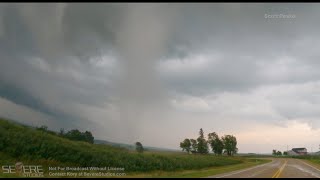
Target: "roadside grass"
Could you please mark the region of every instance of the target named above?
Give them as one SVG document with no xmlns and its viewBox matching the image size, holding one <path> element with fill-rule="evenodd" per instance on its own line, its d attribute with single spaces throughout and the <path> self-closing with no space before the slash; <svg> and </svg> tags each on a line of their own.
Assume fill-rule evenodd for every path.
<svg viewBox="0 0 320 180">
<path fill-rule="evenodd" d="M 198 170 L 189 170 L 170 172 L 161 171 L 157 171 L 146 173 L 131 173 L 124 177 L 126 178 L 198 178 L 212 176 L 219 174 L 221 174 L 239 170 L 248 168 L 262 164 L 267 163 L 272 161 L 268 159 L 251 159 L 243 158 L 243 163 L 234 165 L 228 165 L 219 167 L 215 167 L 205 168 Z"/>
<path fill-rule="evenodd" d="M 151 178 L 155 177 L 166 178 L 184 178 L 182 177 L 188 178 L 205 177 L 243 169 L 251 167 L 265 163 L 269 162 L 272 160 L 264 159 L 252 159 L 240 157 L 221 157 L 220 161 L 227 159 L 233 159 L 237 161 L 242 161 L 238 164 L 228 165 L 222 165 L 214 167 L 203 168 L 199 169 L 188 170 L 168 171 L 164 171 L 158 170 L 160 171 L 142 172 L 124 172 L 127 174 L 124 176 L 112 176 L 115 178 L 146 178 L 150 177 Z M 48 167 L 51 166 L 51 167 L 58 166 L 62 167 L 71 166 L 77 166 L 77 164 L 69 163 L 62 163 L 57 161 L 51 160 L 32 160 L 34 161 L 19 159 L 25 164 L 42 165 L 44 170 L 44 177 L 49 177 Z M 0 165 L 13 165 L 14 162 L 16 162 L 16 159 L 4 153 L 0 152 Z M 20 177 L 15 174 L 6 174 L 0 173 L 0 178 Z M 165 154 L 169 154 L 171 156 L 175 154 L 165 153 Z M 97 171 L 88 171 L 92 173 Z M 160 152 L 155 154 L 161 154 Z M 66 177 L 65 175 L 60 177 Z M 58 178 L 59 176 L 53 177 Z"/>
<path fill-rule="evenodd" d="M 307 155 L 305 156 L 288 156 L 288 158 L 300 159 L 301 160 L 311 165 L 320 170 L 320 156 L 318 155 Z"/>
<path fill-rule="evenodd" d="M 307 163 L 311 165 L 320 170 L 320 157 L 319 157 L 315 159 L 311 158 L 312 159 L 300 159 Z"/>
</svg>

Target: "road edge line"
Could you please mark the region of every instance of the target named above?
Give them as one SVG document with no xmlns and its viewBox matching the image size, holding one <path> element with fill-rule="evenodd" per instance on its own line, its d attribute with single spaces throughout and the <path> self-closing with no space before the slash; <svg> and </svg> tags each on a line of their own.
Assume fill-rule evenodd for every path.
<svg viewBox="0 0 320 180">
<path fill-rule="evenodd" d="M 320 171 L 320 169 L 317 168 L 299 159 L 299 161 L 312 168 L 318 171 Z"/>
</svg>

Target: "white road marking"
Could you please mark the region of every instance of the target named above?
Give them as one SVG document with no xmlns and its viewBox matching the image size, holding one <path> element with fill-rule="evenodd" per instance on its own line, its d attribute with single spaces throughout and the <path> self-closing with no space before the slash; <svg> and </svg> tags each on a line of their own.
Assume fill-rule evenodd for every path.
<svg viewBox="0 0 320 180">
<path fill-rule="evenodd" d="M 299 161 L 308 166 L 320 172 L 320 170 L 309 164 L 304 162 L 305 161 L 300 160 Z"/>
<path fill-rule="evenodd" d="M 307 166 L 312 168 L 313 169 L 311 170 L 309 169 L 307 169 L 301 165 L 296 164 L 292 165 L 288 165 L 289 167 L 293 167 L 303 172 L 311 175 L 315 177 L 320 178 L 320 173 L 319 175 L 320 169 L 317 168 L 301 160 L 295 159 L 296 160 L 302 163 Z M 222 175 L 217 177 L 211 176 L 209 178 L 211 177 L 216 178 L 220 178 L 229 176 L 237 174 L 244 172 L 261 167 L 269 165 L 270 167 L 277 166 L 279 163 L 279 161 L 275 161 L 273 158 L 271 162 L 264 164 L 256 166 L 246 169 L 233 172 Z M 256 172 L 248 177 L 252 177 L 258 174 L 263 172 L 264 171 L 268 169 L 263 169 L 263 170 Z M 315 170 L 318 172 L 312 171 L 313 170 Z"/>
<path fill-rule="evenodd" d="M 304 168 L 300 165 L 289 165 L 289 167 L 293 167 L 305 173 L 310 174 L 310 175 L 315 177 L 320 178 L 319 174 L 317 174 L 309 169 L 309 170 Z"/>
</svg>

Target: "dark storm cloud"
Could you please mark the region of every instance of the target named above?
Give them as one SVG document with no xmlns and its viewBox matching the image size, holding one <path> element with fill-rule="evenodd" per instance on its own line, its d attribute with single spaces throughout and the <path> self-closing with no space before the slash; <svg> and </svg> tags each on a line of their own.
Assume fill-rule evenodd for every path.
<svg viewBox="0 0 320 180">
<path fill-rule="evenodd" d="M 112 36 L 108 34 L 110 32 L 105 28 L 104 23 L 110 12 L 117 18 L 115 7 L 103 9 L 104 6 L 96 6 L 81 4 L 76 5 L 54 4 L 2 4 L 1 9 L 1 27 L 2 33 L 0 37 L 1 71 L 1 96 L 10 100 L 18 104 L 27 106 L 41 112 L 54 116 L 62 121 L 65 119 L 82 119 L 76 114 L 70 114 L 70 112 L 64 112 L 58 105 L 68 102 L 93 105 L 98 106 L 105 102 L 108 96 L 105 92 L 110 91 L 111 87 L 104 82 L 112 77 L 105 77 L 102 81 L 100 76 L 106 76 L 111 73 L 92 66 L 88 58 L 96 57 L 101 60 L 103 55 L 100 48 L 113 42 L 107 38 Z M 89 11 L 83 11 L 86 6 Z M 108 12 L 103 14 L 105 16 L 98 15 L 104 12 Z M 34 61 L 34 59 L 40 59 L 40 61 Z M 102 30 L 105 34 L 100 34 Z"/>
<path fill-rule="evenodd" d="M 87 106 L 101 108 L 110 103 L 126 104 L 135 103 L 139 104 L 152 97 L 158 96 L 157 84 L 152 71 L 153 67 L 153 61 L 162 53 L 165 42 L 161 42 L 168 36 L 167 30 L 168 22 L 171 18 L 168 10 L 162 11 L 161 6 L 147 5 L 108 4 L 3 4 L 1 14 L 1 49 L 2 63 L 1 80 L 9 85 L 3 86 L 4 92 L 1 96 L 18 104 L 28 106 L 36 110 L 50 115 L 57 114 L 66 114 L 85 122 L 83 111 L 77 107 Z M 117 63 L 109 60 L 118 58 L 125 72 L 122 78 L 116 77 L 118 72 Z M 14 97 L 7 93 L 13 86 L 23 95 Z M 110 83 L 116 80 L 120 83 Z"/>
<path fill-rule="evenodd" d="M 153 130 L 161 134 L 157 128 L 171 125 L 175 128 L 180 127 L 181 119 L 190 120 L 189 128 L 194 127 L 198 114 L 184 116 L 172 108 L 172 100 L 177 107 L 182 106 L 192 111 L 211 112 L 212 114 L 203 116 L 203 122 L 209 122 L 210 117 L 228 118 L 228 112 L 233 117 L 266 119 L 270 117 L 313 118 L 319 114 L 311 106 L 319 103 L 318 99 L 312 98 L 307 94 L 319 92 L 315 85 L 320 79 L 318 53 L 320 27 L 317 22 L 320 16 L 318 4 L 182 4 L 97 4 L 79 3 L 75 4 L 50 3 L 46 4 L 0 4 L 0 54 L 1 58 L 0 75 L 0 96 L 16 104 L 25 106 L 53 117 L 58 122 L 67 126 L 71 121 L 79 127 L 93 128 L 102 137 L 109 136 L 122 141 L 129 137 L 131 141 L 141 138 L 146 133 Z M 229 112 L 228 109 L 241 109 L 242 103 L 251 97 L 254 101 L 246 104 L 258 113 L 252 115 L 246 111 Z M 264 14 L 292 14 L 296 17 L 292 19 L 267 19 Z M 298 105 L 310 109 L 297 113 L 297 108 L 289 105 L 302 100 L 291 98 L 299 95 L 306 101 Z M 256 88 L 273 86 L 261 100 Z M 285 97 L 287 84 L 291 84 L 297 89 L 301 88 L 306 90 L 289 92 Z M 211 103 L 207 96 L 217 96 L 221 104 Z M 266 105 L 272 105 L 266 112 L 262 110 Z M 221 117 L 217 113 L 211 106 L 221 111 Z M 235 119 L 234 127 L 242 122 Z M 281 103 L 291 99 L 290 104 Z M 155 142 L 149 137 L 148 142 Z"/>
<path fill-rule="evenodd" d="M 174 59 L 182 62 L 186 59 L 191 58 L 198 54 L 208 55 L 208 52 L 218 52 L 224 55 L 218 59 L 219 63 L 209 63 L 203 68 L 201 72 L 172 72 L 172 74 L 163 74 L 165 80 L 173 87 L 179 91 L 199 95 L 209 93 L 213 91 L 222 91 L 226 90 L 230 91 L 247 90 L 254 87 L 265 84 L 298 83 L 313 80 L 319 80 L 320 76 L 316 71 L 319 64 L 315 61 L 317 57 L 316 50 L 312 50 L 320 41 L 316 34 L 320 30 L 320 26 L 316 23 L 320 15 L 317 10 L 317 6 L 312 4 L 306 4 L 302 6 L 297 4 L 221 4 L 199 5 L 190 6 L 186 5 L 182 12 L 184 20 L 179 22 L 179 29 L 177 29 L 173 39 L 174 43 L 171 42 Z M 266 19 L 264 14 L 290 14 L 295 16 L 295 18 L 289 19 Z M 288 68 L 290 74 L 276 75 L 274 79 L 268 76 L 274 72 L 264 72 L 269 70 L 280 71 L 281 66 Z M 281 63 L 277 64 L 281 59 L 286 57 L 293 58 L 294 61 Z M 269 65 L 274 63 L 274 66 L 270 66 L 265 69 L 264 65 Z M 308 72 L 303 72 L 303 67 L 308 68 Z M 301 45 L 303 39 L 306 44 Z"/>
</svg>

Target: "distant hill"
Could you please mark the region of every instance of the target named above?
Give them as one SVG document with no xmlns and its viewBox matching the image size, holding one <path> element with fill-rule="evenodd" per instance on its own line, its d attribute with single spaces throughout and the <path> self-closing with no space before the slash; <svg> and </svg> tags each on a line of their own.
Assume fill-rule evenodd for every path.
<svg viewBox="0 0 320 180">
<path fill-rule="evenodd" d="M 122 143 L 112 142 L 104 140 L 94 140 L 94 144 L 101 144 L 110 145 L 116 147 L 125 148 L 129 150 L 135 150 L 135 145 L 133 145 Z M 149 146 L 144 146 L 144 149 L 147 151 L 157 151 L 164 152 L 162 151 L 171 152 L 180 152 L 182 151 L 171 149 L 165 148 L 161 148 Z"/>
</svg>

